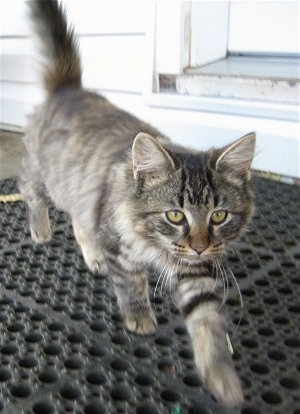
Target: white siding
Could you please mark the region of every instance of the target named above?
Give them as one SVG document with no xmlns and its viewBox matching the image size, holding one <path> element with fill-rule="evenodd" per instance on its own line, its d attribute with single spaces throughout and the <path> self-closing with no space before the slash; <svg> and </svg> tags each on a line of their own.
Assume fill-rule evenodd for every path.
<svg viewBox="0 0 300 414">
<path fill-rule="evenodd" d="M 105 91 L 135 94 L 143 94 L 148 75 L 147 61 L 149 53 L 147 49 L 146 31 L 149 21 L 152 4 L 135 0 L 128 0 L 124 2 L 119 0 L 107 1 L 85 0 L 64 0 L 68 13 L 68 19 L 75 25 L 78 36 L 84 71 L 83 76 L 84 85 L 89 88 Z M 1 105 L 0 122 L 9 124 L 14 117 L 18 123 L 25 124 L 25 115 L 24 110 L 29 111 L 32 106 L 32 92 L 35 98 L 41 99 L 43 95 L 38 82 L 39 67 L 36 52 L 36 46 L 33 41 L 25 3 L 23 0 L 0 1 L 0 50 L 1 54 L 0 77 Z M 17 86 L 19 90 L 19 95 L 12 92 Z"/>
<path fill-rule="evenodd" d="M 159 6 L 155 15 L 154 0 L 63 0 L 68 8 L 68 15 L 76 27 L 78 33 L 84 68 L 84 85 L 103 93 L 116 104 L 151 123 L 178 142 L 199 149 L 223 145 L 254 129 L 258 137 L 258 148 L 254 166 L 259 169 L 300 177 L 300 142 L 299 125 L 296 121 L 297 109 L 296 105 L 287 105 L 259 104 L 260 112 L 258 116 L 257 102 L 219 99 L 194 99 L 193 97 L 155 94 L 155 75 L 154 68 L 165 65 L 171 73 L 180 71 L 185 64 L 188 54 L 197 49 L 190 49 L 189 36 L 199 32 L 197 28 L 189 28 L 188 19 L 192 8 L 188 1 L 182 4 L 177 0 L 166 1 L 167 6 Z M 29 24 L 24 14 L 25 8 L 23 0 L 0 0 L 0 123 L 26 126 L 26 116 L 35 104 L 42 100 L 43 94 L 38 82 L 38 67 L 34 63 L 35 50 L 30 36 Z M 280 116 L 285 113 L 285 120 Z"/>
</svg>

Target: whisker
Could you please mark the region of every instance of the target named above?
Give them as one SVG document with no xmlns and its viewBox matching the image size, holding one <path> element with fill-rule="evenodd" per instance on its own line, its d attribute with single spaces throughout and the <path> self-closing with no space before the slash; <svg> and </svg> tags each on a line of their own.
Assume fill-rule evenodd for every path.
<svg viewBox="0 0 300 414">
<path fill-rule="evenodd" d="M 163 281 L 164 276 L 163 276 L 166 266 L 167 268 L 167 263 L 166 263 L 161 272 L 156 283 L 154 293 L 154 298 L 156 297 L 156 293 L 157 289 L 159 286 L 161 280 Z"/>
<path fill-rule="evenodd" d="M 239 287 L 238 283 L 235 276 L 234 275 L 232 271 L 228 265 L 228 269 L 233 280 L 237 289 L 239 296 L 240 300 L 241 310 L 238 323 L 233 333 L 232 337 L 235 335 L 240 325 L 243 313 L 244 304 L 243 301 L 241 291 Z"/>
<path fill-rule="evenodd" d="M 216 257 L 215 262 L 216 260 L 217 270 L 219 269 L 221 275 L 223 288 L 223 297 L 221 305 L 221 307 L 225 304 L 227 296 L 226 287 L 227 289 L 226 277 L 223 272 L 220 264 L 217 258 Z"/>
</svg>

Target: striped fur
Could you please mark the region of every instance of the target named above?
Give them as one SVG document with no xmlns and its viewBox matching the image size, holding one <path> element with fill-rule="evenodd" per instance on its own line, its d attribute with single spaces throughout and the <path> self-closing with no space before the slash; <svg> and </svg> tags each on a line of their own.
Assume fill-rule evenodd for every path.
<svg viewBox="0 0 300 414">
<path fill-rule="evenodd" d="M 94 272 L 105 273 L 112 279 L 120 308 L 127 329 L 138 334 L 153 334 L 156 329 L 156 319 L 149 302 L 147 274 L 149 269 L 156 268 L 159 276 L 157 288 L 168 285 L 172 291 L 178 307 L 185 319 L 194 349 L 196 366 L 204 384 L 221 401 L 228 404 L 238 404 L 242 399 L 242 390 L 234 369 L 226 343 L 226 325 L 221 308 L 226 298 L 227 277 L 218 262 L 233 241 L 240 236 L 250 219 L 252 211 L 252 194 L 249 183 L 249 171 L 254 151 L 255 135 L 250 134 L 224 148 L 205 151 L 193 151 L 174 144 L 152 127 L 114 106 L 101 96 L 84 90 L 80 85 L 81 74 L 79 57 L 72 30 L 68 29 L 63 10 L 55 0 L 40 1 L 34 0 L 29 3 L 36 32 L 46 51 L 51 45 L 49 57 L 54 61 L 44 67 L 44 76 L 48 99 L 31 115 L 24 140 L 28 153 L 23 162 L 23 170 L 19 181 L 21 191 L 28 205 L 31 234 L 34 241 L 39 243 L 48 241 L 51 236 L 48 208 L 50 201 L 71 216 L 75 236 L 88 267 Z M 212 221 L 213 213 L 224 211 L 224 222 L 217 225 Z M 172 222 L 166 212 L 180 212 L 181 223 Z"/>
</svg>

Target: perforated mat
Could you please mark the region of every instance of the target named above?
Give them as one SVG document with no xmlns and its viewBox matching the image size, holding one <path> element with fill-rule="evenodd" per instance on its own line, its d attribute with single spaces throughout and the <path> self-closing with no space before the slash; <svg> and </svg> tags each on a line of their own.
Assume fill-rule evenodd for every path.
<svg viewBox="0 0 300 414">
<path fill-rule="evenodd" d="M 159 414 L 218 414 L 222 413 L 251 414 L 300 414 L 300 279 L 299 272 L 300 250 L 300 188 L 255 178 L 256 212 L 249 231 L 238 244 L 235 251 L 228 256 L 228 263 L 238 280 L 245 304 L 242 310 L 234 284 L 227 302 L 234 332 L 240 319 L 239 328 L 232 337 L 235 364 L 243 381 L 246 400 L 241 408 L 227 410 L 213 399 L 202 387 L 194 368 L 190 341 L 182 320 L 166 291 L 152 299 L 159 324 L 157 335 L 146 338 L 136 336 L 125 331 L 109 281 L 102 276 L 89 274 L 76 245 L 69 219 L 62 213 L 52 209 L 53 240 L 45 246 L 35 246 L 31 243 L 24 202 L 0 204 L 0 386 L 0 412 L 8 414 L 25 414 L 78 413 L 91 414 L 116 413 Z M 12 179 L 0 182 L 0 194 L 18 191 Z M 154 274 L 151 280 L 152 292 L 157 279 Z"/>
</svg>

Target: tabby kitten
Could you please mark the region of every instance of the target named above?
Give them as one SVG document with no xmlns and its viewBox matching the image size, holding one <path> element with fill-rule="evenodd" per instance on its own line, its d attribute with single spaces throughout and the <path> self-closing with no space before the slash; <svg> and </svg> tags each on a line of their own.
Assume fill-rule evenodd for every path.
<svg viewBox="0 0 300 414">
<path fill-rule="evenodd" d="M 35 30 L 41 42 L 42 54 L 45 60 L 43 82 L 47 95 L 45 102 L 35 110 L 30 119 L 24 141 L 28 151 L 20 178 L 20 189 L 28 205 L 31 235 L 34 242 L 41 243 L 51 240 L 51 232 L 47 205 L 51 199 L 57 207 L 69 213 L 73 222 L 74 233 L 87 265 L 92 272 L 106 273 L 112 279 L 126 329 L 144 336 L 156 332 L 157 322 L 148 297 L 147 269 L 154 266 L 162 278 L 168 278 L 172 286 L 176 303 L 184 318 L 191 338 L 197 369 L 205 386 L 222 402 L 232 405 L 240 403 L 243 399 L 241 385 L 233 366 L 226 340 L 226 325 L 221 307 L 224 294 L 224 287 L 220 278 L 215 276 L 213 264 L 240 235 L 249 221 L 252 210 L 252 195 L 249 185 L 249 172 L 255 145 L 255 133 L 249 134 L 225 148 L 210 150 L 206 152 L 193 151 L 174 144 L 152 127 L 114 106 L 101 96 L 84 90 L 81 85 L 82 72 L 76 40 L 60 4 L 55 0 L 41 1 L 36 0 L 28 2 Z"/>
</svg>

